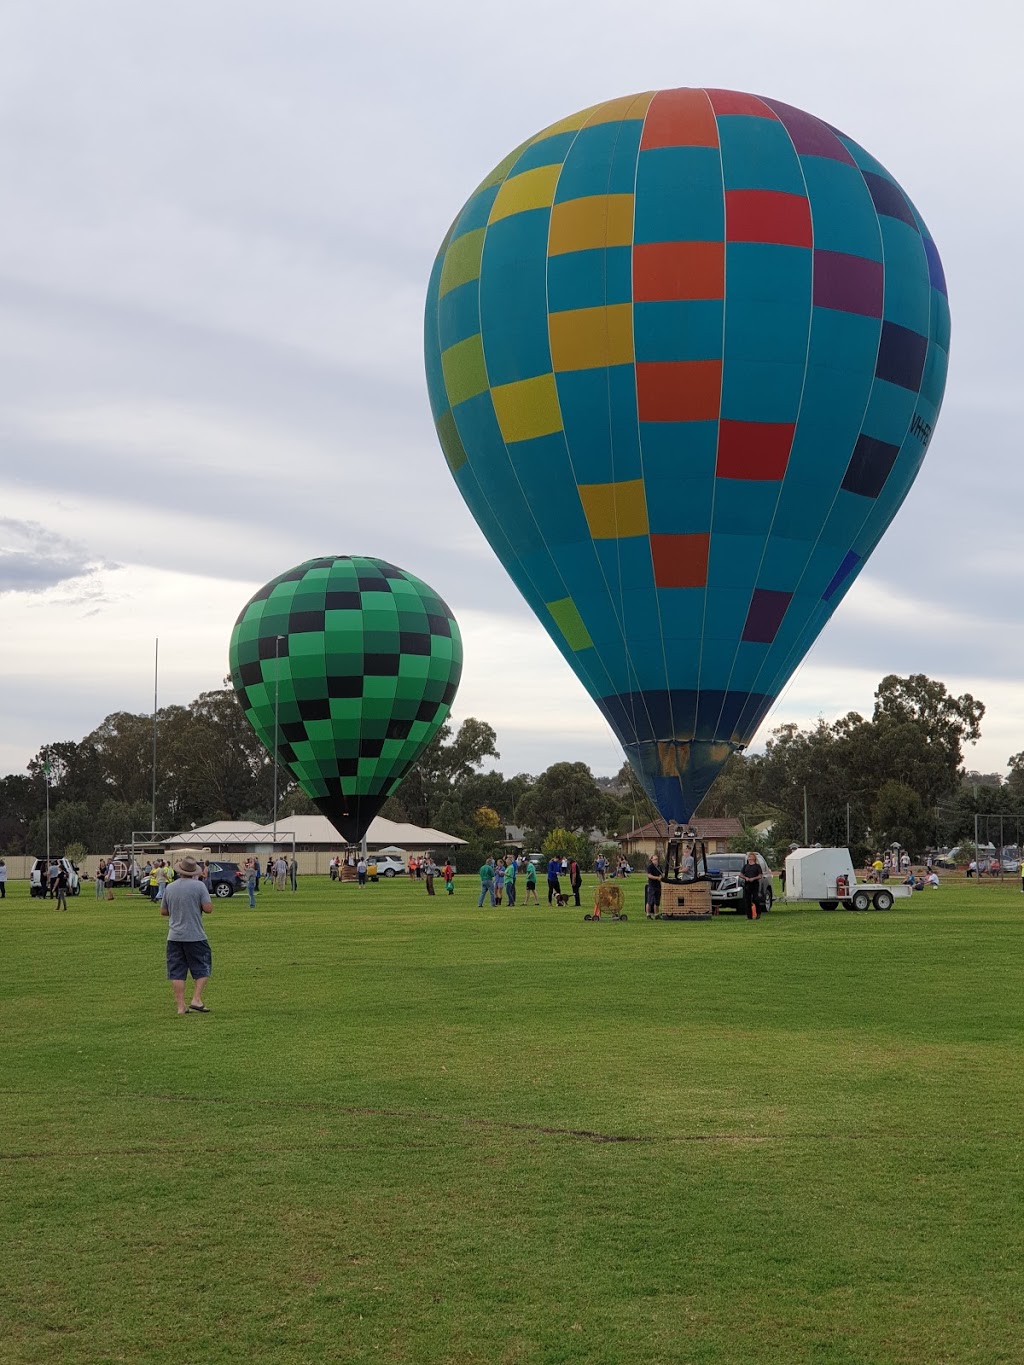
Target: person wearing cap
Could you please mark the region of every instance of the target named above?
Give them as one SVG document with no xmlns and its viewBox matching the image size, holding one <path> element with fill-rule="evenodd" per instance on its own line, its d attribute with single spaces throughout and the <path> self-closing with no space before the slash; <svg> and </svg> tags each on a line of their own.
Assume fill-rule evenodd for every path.
<svg viewBox="0 0 1024 1365">
<path fill-rule="evenodd" d="M 210 1012 L 201 997 L 212 971 L 212 962 L 210 946 L 203 927 L 202 916 L 212 912 L 210 892 L 199 876 L 199 866 L 192 856 L 184 856 L 174 865 L 177 876 L 166 888 L 161 903 L 161 914 L 170 920 L 166 949 L 167 977 L 172 983 L 178 1014 Z M 192 1003 L 185 1005 L 185 984 L 189 973 L 193 979 Z"/>
</svg>

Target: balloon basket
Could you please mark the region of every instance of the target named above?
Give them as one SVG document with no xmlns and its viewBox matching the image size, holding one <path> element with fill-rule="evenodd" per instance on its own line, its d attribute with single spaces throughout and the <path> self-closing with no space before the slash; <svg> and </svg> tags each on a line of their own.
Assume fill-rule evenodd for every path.
<svg viewBox="0 0 1024 1365">
<path fill-rule="evenodd" d="M 663 920 L 709 920 L 715 916 L 716 912 L 711 899 L 711 886 L 709 881 L 673 881 L 666 879 L 662 885 L 662 903 L 655 918 Z"/>
</svg>

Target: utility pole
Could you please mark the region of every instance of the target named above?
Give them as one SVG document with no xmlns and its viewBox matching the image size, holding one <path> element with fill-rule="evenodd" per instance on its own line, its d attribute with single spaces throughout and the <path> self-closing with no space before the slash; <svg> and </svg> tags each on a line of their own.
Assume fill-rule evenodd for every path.
<svg viewBox="0 0 1024 1365">
<path fill-rule="evenodd" d="M 804 846 L 809 848 L 809 832 L 808 811 L 807 790 L 805 784 L 803 790 L 804 820 Z"/>
<path fill-rule="evenodd" d="M 152 725 L 152 778 L 151 801 L 151 833 L 155 839 L 156 825 L 157 757 L 157 730 L 159 641 L 156 637 L 155 642 L 154 665 L 154 695 Z"/>
<path fill-rule="evenodd" d="M 48 875 L 48 871 L 50 864 L 50 806 L 49 797 L 51 764 L 48 750 L 43 765 L 45 788 L 46 811 L 45 816 L 46 842 L 46 870 L 41 881 L 45 888 L 46 883 L 45 879 Z"/>
<path fill-rule="evenodd" d="M 849 800 L 846 804 L 846 833 L 847 837 L 846 842 L 847 850 L 850 846 L 851 828 L 851 811 Z"/>
<path fill-rule="evenodd" d="M 278 807 L 278 778 L 279 718 L 280 642 L 286 637 L 277 634 L 275 641 L 275 720 L 274 743 L 273 798 L 273 855 L 276 856 Z"/>
</svg>

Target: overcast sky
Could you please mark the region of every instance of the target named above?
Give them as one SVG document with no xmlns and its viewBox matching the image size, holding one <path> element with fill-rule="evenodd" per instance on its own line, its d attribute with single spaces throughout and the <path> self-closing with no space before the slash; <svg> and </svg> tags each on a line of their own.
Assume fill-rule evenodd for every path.
<svg viewBox="0 0 1024 1365">
<path fill-rule="evenodd" d="M 496 727 L 504 771 L 537 771 L 563 757 L 614 772 L 622 755 L 597 711 L 498 565 L 451 481 L 431 424 L 422 370 L 421 311 L 430 264 L 450 220 L 483 175 L 524 137 L 577 108 L 630 91 L 682 85 L 724 86 L 771 95 L 817 114 L 855 137 L 905 185 L 936 238 L 949 282 L 954 337 L 945 407 L 921 475 L 896 521 L 765 726 L 866 709 L 883 673 L 923 671 L 985 701 L 989 715 L 967 765 L 997 770 L 1024 745 L 1024 627 L 1018 623 L 1024 544 L 1024 470 L 1020 459 L 1022 330 L 1019 48 L 1023 22 L 1005 4 L 868 0 L 842 7 L 811 0 L 718 0 L 716 6 L 617 0 L 356 4 L 346 0 L 5 0 L 0 9 L 0 418 L 5 473 L 0 521 L 0 771 L 18 771 L 44 741 L 79 738 L 111 711 L 150 709 L 154 636 L 161 637 L 161 700 L 182 702 L 222 681 L 233 618 L 258 585 L 301 560 L 328 553 L 378 554 L 420 575 L 445 597 L 463 626 L 467 660 L 455 718 L 476 714 Z"/>
</svg>

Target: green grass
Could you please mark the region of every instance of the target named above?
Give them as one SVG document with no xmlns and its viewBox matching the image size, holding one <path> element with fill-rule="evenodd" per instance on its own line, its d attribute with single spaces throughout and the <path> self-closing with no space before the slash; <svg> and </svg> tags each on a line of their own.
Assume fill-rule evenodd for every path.
<svg viewBox="0 0 1024 1365">
<path fill-rule="evenodd" d="M 405 881 L 359 889 L 308 879 L 296 896 L 266 891 L 253 912 L 243 897 L 215 905 L 210 1016 L 177 1017 L 163 972 L 164 921 L 137 897 L 97 904 L 89 890 L 62 916 L 15 884 L 0 909 L 0 1362 L 577 1362 L 642 1365 L 664 1362 L 1019 1362 L 1024 1356 L 1024 1094 L 1020 1020 L 1024 994 L 1024 902 L 1016 883 L 924 893 L 886 915 L 779 908 L 763 922 L 645 923 L 635 880 L 626 924 L 584 925 L 577 910 L 481 910 L 465 877 L 452 900 Z"/>
</svg>

